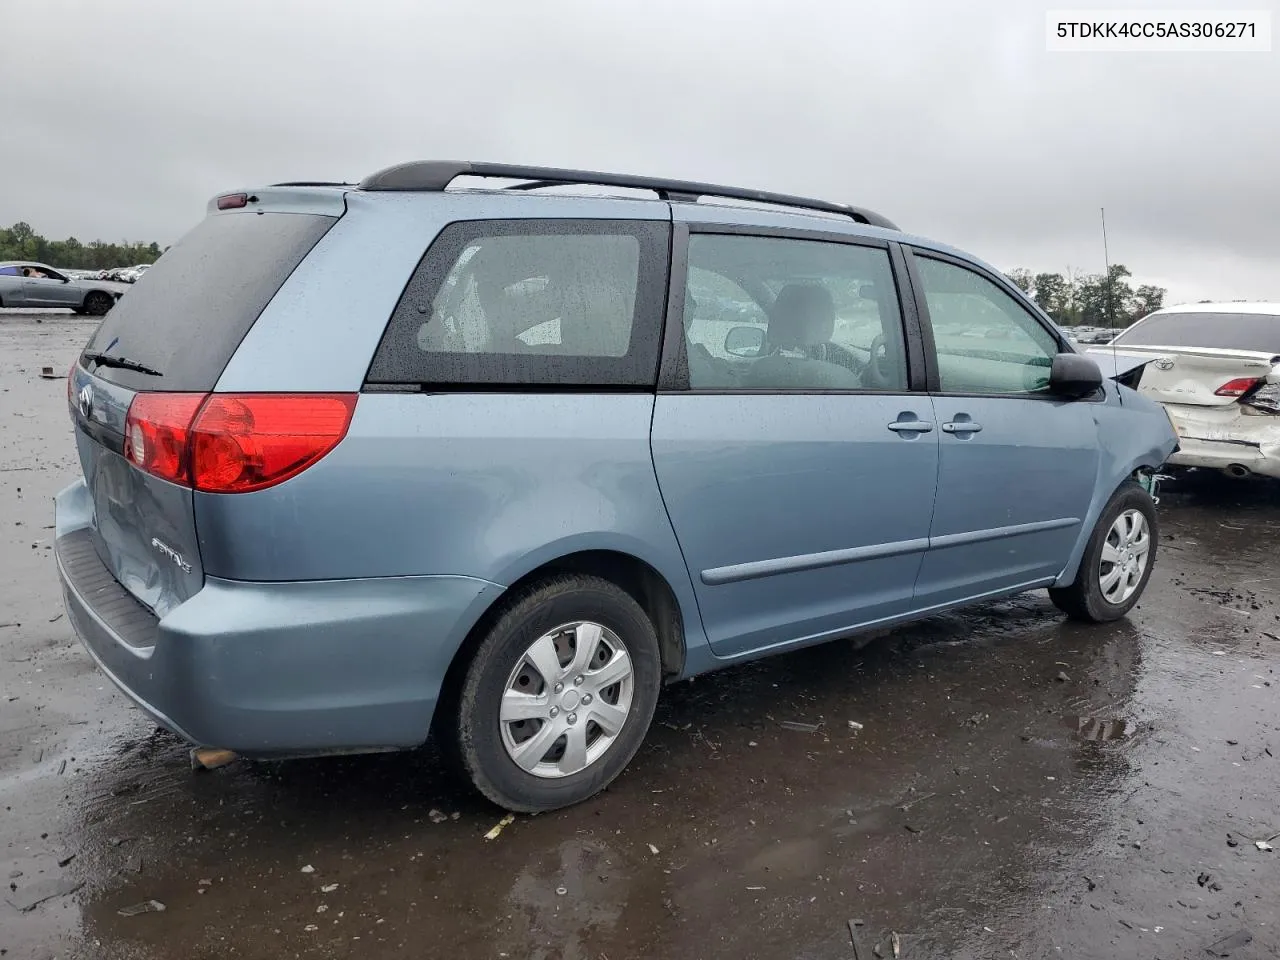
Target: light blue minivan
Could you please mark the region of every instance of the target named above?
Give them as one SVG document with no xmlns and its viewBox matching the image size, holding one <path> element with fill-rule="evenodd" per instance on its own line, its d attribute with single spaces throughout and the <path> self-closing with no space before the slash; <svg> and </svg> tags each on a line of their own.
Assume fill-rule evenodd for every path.
<svg viewBox="0 0 1280 960">
<path fill-rule="evenodd" d="M 68 395 L 83 476 L 56 498 L 56 552 L 69 618 L 99 667 L 153 719 L 190 742 L 263 758 L 418 747 L 432 730 L 483 795 L 515 812 L 555 809 L 595 795 L 624 769 L 644 738 L 662 685 L 735 663 L 1040 587 L 1070 616 L 1098 622 L 1122 617 L 1138 600 L 1152 571 L 1158 539 L 1151 484 L 1178 440 L 1162 408 L 1131 390 L 1142 371 L 1102 371 L 997 271 L 955 250 L 913 237 L 866 209 L 750 190 L 592 172 L 424 161 L 385 169 L 356 184 L 287 183 L 215 197 L 205 220 L 172 248 L 104 319 L 71 371 Z"/>
</svg>

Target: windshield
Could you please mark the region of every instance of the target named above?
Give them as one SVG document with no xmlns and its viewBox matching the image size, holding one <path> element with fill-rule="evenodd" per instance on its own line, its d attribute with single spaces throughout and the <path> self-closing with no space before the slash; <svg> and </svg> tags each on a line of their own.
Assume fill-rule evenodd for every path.
<svg viewBox="0 0 1280 960">
<path fill-rule="evenodd" d="M 1182 312 L 1153 315 L 1121 333 L 1114 341 L 1115 345 L 1189 347 L 1243 350 L 1280 354 L 1280 316 L 1272 315 L 1217 312 Z"/>
</svg>

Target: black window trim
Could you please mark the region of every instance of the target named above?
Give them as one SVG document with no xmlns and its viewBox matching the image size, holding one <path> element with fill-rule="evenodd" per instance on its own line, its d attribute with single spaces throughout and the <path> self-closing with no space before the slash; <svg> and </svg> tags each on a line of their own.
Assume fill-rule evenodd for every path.
<svg viewBox="0 0 1280 960">
<path fill-rule="evenodd" d="M 880 238 L 815 229 L 716 223 L 711 221 L 679 222 L 673 223 L 670 277 L 662 354 L 657 389 L 659 394 L 712 395 L 809 395 L 898 396 L 925 392 L 927 388 L 925 343 L 902 252 L 897 242 Z M 887 251 L 898 300 L 907 362 L 908 386 L 906 390 L 854 389 L 743 388 L 692 388 L 689 384 L 687 349 L 684 327 L 684 305 L 687 282 L 689 238 L 693 234 L 738 236 L 823 242 L 881 249 Z"/>
<path fill-rule="evenodd" d="M 934 260 L 967 270 L 993 283 L 996 287 L 1012 297 L 1057 343 L 1059 353 L 1076 353 L 1074 346 L 1042 316 L 1040 309 L 1012 283 L 971 261 L 929 248 L 905 244 L 901 246 L 906 262 L 906 269 L 924 343 L 927 390 L 931 396 L 954 398 L 995 399 L 1011 399 L 1058 403 L 1075 402 L 1105 402 L 1105 391 L 1099 390 L 1094 396 L 1071 400 L 1048 392 L 992 393 L 945 391 L 941 388 L 936 347 L 929 310 L 916 260 L 920 258 Z"/>
<path fill-rule="evenodd" d="M 491 393 L 654 393 L 660 361 L 671 258 L 671 220 L 664 218 L 541 217 L 515 218 L 472 217 L 456 219 L 442 225 L 409 273 L 362 379 L 361 393 L 431 393 L 454 392 Z M 450 355 L 466 376 L 426 380 L 403 376 L 374 378 L 401 309 L 429 258 L 436 252 L 452 253 L 448 268 L 425 279 L 434 298 L 465 245 L 478 237 L 556 234 L 568 223 L 589 232 L 626 234 L 635 238 L 640 246 L 631 343 L 627 356 L 590 358 L 543 354 L 544 375 L 517 383 L 500 381 L 493 371 L 507 355 L 492 354 Z M 610 374 L 591 381 L 573 375 L 573 365 L 581 365 L 585 359 L 610 369 Z M 650 337 L 651 346 L 645 345 L 643 332 L 646 325 L 654 330 Z"/>
</svg>

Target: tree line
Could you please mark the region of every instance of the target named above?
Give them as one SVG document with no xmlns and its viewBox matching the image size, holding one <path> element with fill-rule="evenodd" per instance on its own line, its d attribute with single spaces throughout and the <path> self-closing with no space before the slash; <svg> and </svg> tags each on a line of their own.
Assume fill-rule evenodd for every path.
<svg viewBox="0 0 1280 960">
<path fill-rule="evenodd" d="M 1133 275 L 1123 264 L 1111 265 L 1107 274 L 1085 274 L 1035 273 L 1021 268 L 1010 271 L 1007 276 L 1061 326 L 1126 327 L 1149 313 L 1162 307 L 1167 292 L 1165 288 L 1144 284 L 1134 289 L 1128 279 Z"/>
<path fill-rule="evenodd" d="M 158 259 L 164 250 L 156 243 L 109 243 L 99 240 L 83 243 L 74 237 L 51 241 L 36 233 L 30 225 L 24 222 L 19 222 L 9 227 L 0 229 L 0 261 L 27 260 L 43 263 L 56 268 L 97 270 L 151 263 Z"/>
</svg>

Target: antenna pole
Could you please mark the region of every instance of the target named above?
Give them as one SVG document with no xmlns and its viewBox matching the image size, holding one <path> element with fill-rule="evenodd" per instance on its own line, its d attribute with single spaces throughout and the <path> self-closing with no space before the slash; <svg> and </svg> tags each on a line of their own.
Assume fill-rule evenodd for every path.
<svg viewBox="0 0 1280 960">
<path fill-rule="evenodd" d="M 1113 297 L 1113 285 L 1110 275 L 1109 254 L 1108 250 L 1105 220 L 1105 207 L 1101 209 L 1102 236 L 1104 247 L 1104 265 L 1105 269 L 1104 280 L 1106 285 L 1108 324 L 1110 328 L 1115 329 Z"/>
</svg>

